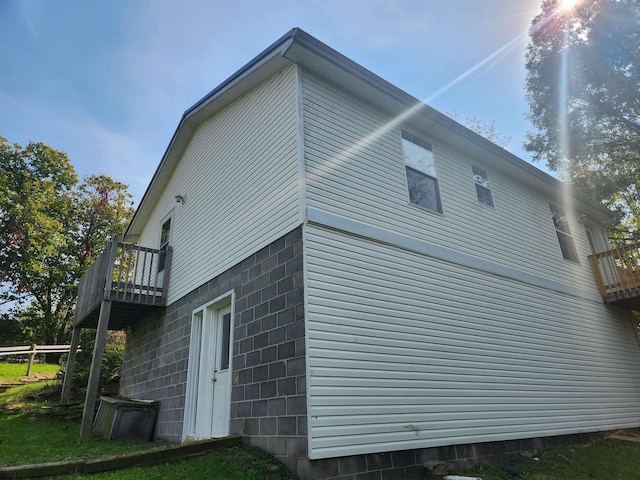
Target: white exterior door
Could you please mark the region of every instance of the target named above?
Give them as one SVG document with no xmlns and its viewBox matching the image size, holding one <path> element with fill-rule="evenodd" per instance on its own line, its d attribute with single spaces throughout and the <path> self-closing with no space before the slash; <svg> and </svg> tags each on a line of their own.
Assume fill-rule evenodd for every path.
<svg viewBox="0 0 640 480">
<path fill-rule="evenodd" d="M 221 307 L 213 305 L 193 312 L 191 338 L 183 434 L 183 440 L 195 440 L 229 436 L 231 382 L 230 371 L 232 319 L 230 306 Z"/>
</svg>

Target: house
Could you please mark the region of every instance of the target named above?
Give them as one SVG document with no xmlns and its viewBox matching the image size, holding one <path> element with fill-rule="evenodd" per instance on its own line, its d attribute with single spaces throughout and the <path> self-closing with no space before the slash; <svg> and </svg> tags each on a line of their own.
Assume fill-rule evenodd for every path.
<svg viewBox="0 0 640 480">
<path fill-rule="evenodd" d="M 633 255 L 610 249 L 603 227 L 614 220 L 610 211 L 398 89 L 301 30 L 293 29 L 185 112 L 127 232 L 136 245 L 114 242 L 82 280 L 73 337 L 82 328 L 97 328 L 98 340 L 109 327 L 128 330 L 120 394 L 161 403 L 154 437 L 172 442 L 237 435 L 282 459 L 301 478 L 351 478 L 363 472 L 374 478 L 423 478 L 424 463 L 443 460 L 468 465 L 596 432 L 640 426 L 640 351 L 630 310 L 639 306 L 638 280 L 622 282 L 620 275 L 637 270 L 637 264 L 623 262 Z M 84 426 L 88 429 L 95 385 L 90 383 Z"/>
</svg>

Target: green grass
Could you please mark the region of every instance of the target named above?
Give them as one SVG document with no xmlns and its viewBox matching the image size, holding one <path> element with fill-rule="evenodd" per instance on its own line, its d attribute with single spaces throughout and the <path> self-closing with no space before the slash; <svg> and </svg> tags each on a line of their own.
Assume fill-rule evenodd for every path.
<svg viewBox="0 0 640 480">
<path fill-rule="evenodd" d="M 62 477 L 58 480 L 69 479 L 104 480 L 164 480 L 169 479 L 202 480 L 295 480 L 297 477 L 288 471 L 285 466 L 271 456 L 257 449 L 242 445 L 217 450 L 201 458 L 150 467 L 140 467 L 98 474 Z"/>
<path fill-rule="evenodd" d="M 15 387 L 0 395 L 0 406 L 9 403 L 25 405 L 24 413 L 7 415 L 0 414 L 0 466 L 28 464 L 68 460 L 95 458 L 144 450 L 160 446 L 155 443 L 136 444 L 105 440 L 95 432 L 88 441 L 79 442 L 80 422 L 68 422 L 37 413 L 40 407 L 55 408 L 55 403 L 29 401 L 24 398 L 25 394 L 36 392 L 52 382 L 39 382 L 32 384 Z M 98 474 L 57 477 L 59 479 L 89 479 L 93 480 L 110 479 L 127 480 L 175 478 L 197 480 L 292 480 L 297 478 L 289 472 L 283 464 L 264 452 L 244 445 L 240 445 L 216 450 L 205 457 L 151 467 L 141 467 Z"/>
<path fill-rule="evenodd" d="M 560 447 L 546 451 L 532 459 L 524 458 L 510 465 L 506 468 L 486 467 L 464 472 L 465 475 L 480 477 L 485 480 L 617 480 L 640 479 L 640 443 L 614 440 L 602 440 L 586 446 Z"/>
<path fill-rule="evenodd" d="M 0 465 L 5 466 L 77 459 L 84 459 L 130 452 L 158 446 L 151 443 L 145 444 L 136 444 L 108 441 L 97 435 L 93 435 L 88 441 L 79 442 L 80 424 L 76 422 L 67 422 L 36 413 L 14 415 L 0 415 Z"/>
<path fill-rule="evenodd" d="M 90 458 L 133 452 L 155 447 L 158 444 L 133 444 L 105 440 L 96 433 L 87 441 L 79 442 L 79 422 L 69 422 L 39 414 L 38 410 L 42 407 L 55 408 L 55 402 L 44 402 L 24 399 L 25 395 L 36 392 L 52 382 L 39 382 L 9 389 L 0 395 L 0 407 L 8 403 L 24 405 L 24 414 L 0 414 L 0 462 L 1 466 Z M 614 480 L 640 479 L 640 443 L 609 440 L 604 440 L 585 446 L 562 447 L 545 451 L 535 458 L 523 458 L 505 468 L 487 467 L 455 473 L 480 477 L 484 480 Z M 136 468 L 92 475 L 63 477 L 67 479 L 118 480 L 158 479 L 177 478 L 195 480 L 285 480 L 296 479 L 282 464 L 263 452 L 242 445 L 221 449 L 203 458 L 152 467 Z M 0 382 L 8 375 L 6 365 L 0 364 Z"/>
<path fill-rule="evenodd" d="M 19 401 L 23 402 L 27 404 L 31 404 L 36 403 L 24 400 L 25 395 L 30 393 L 34 393 L 42 389 L 49 382 L 36 382 L 13 387 L 1 393 L 0 394 L 0 404 L 6 404 L 15 401 Z"/>
<path fill-rule="evenodd" d="M 14 363 L 0 362 L 0 385 L 4 383 L 15 383 L 22 377 L 26 375 L 28 366 L 27 363 Z M 32 373 L 56 373 L 60 370 L 60 366 L 56 364 L 34 363 L 32 367 Z"/>
<path fill-rule="evenodd" d="M 35 393 L 46 387 L 60 382 L 49 381 L 47 382 L 37 382 L 14 387 L 0 394 L 0 407 L 7 405 L 17 406 L 18 412 L 0 415 L 0 464 L 5 466 L 76 459 L 84 459 L 142 450 L 158 446 L 152 443 L 144 444 L 137 444 L 109 441 L 96 434 L 84 442 L 79 442 L 80 426 L 79 421 L 67 421 L 40 413 L 46 409 L 55 409 L 56 401 L 39 401 L 26 398 L 28 394 Z"/>
</svg>

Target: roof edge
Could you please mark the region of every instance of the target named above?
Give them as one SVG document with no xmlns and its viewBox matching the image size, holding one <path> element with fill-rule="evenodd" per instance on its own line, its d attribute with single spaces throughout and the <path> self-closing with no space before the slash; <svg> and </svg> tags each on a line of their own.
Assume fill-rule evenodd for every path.
<svg viewBox="0 0 640 480">
<path fill-rule="evenodd" d="M 193 133 L 195 130 L 196 126 L 189 126 L 188 121 L 199 112 L 214 99 L 275 54 L 282 56 L 293 40 L 297 33 L 302 31 L 296 26 L 257 55 L 237 71 L 187 109 L 183 114 L 156 169 L 124 234 L 125 238 L 137 235 L 137 232 L 132 234 L 132 230 L 140 216 L 146 209 L 147 202 L 161 172 L 167 163 L 167 160 L 175 145 L 179 134 L 187 128 Z"/>
<path fill-rule="evenodd" d="M 586 195 L 491 141 L 401 89 L 302 30 L 294 29 L 291 33 L 300 47 L 364 82 L 384 95 L 392 97 L 396 101 L 404 105 L 407 111 L 415 112 L 415 115 L 423 116 L 438 124 L 443 128 L 451 130 L 473 144 L 522 171 L 525 175 L 529 175 L 542 182 L 558 192 L 559 196 L 563 196 L 569 193 L 573 198 L 598 213 L 600 223 L 610 223 L 616 220 L 616 214 L 602 204 L 594 200 Z M 290 49 L 285 51 L 283 55 L 295 62 L 304 64 L 304 57 Z"/>
<path fill-rule="evenodd" d="M 184 112 L 182 119 L 190 116 L 228 87 L 233 84 L 269 57 L 275 53 L 283 55 L 286 50 L 300 29 L 295 27 L 277 40 L 257 55 L 237 71 L 215 88 L 199 100 Z"/>
<path fill-rule="evenodd" d="M 139 233 L 133 230 L 137 222 L 152 206 L 148 205 L 153 190 L 165 168 L 183 132 L 190 136 L 199 124 L 198 115 L 205 112 L 204 108 L 274 57 L 278 57 L 314 70 L 312 63 L 318 61 L 346 78 L 353 79 L 371 92 L 375 91 L 387 98 L 386 105 L 398 112 L 411 111 L 417 116 L 421 116 L 438 125 L 440 129 L 448 130 L 462 137 L 469 143 L 506 162 L 520 171 L 557 192 L 559 196 L 569 193 L 572 197 L 597 213 L 599 223 L 615 222 L 616 214 L 603 205 L 492 142 L 387 81 L 296 26 L 266 48 L 241 68 L 187 109 L 182 116 L 174 133 L 124 235 L 129 236 Z M 327 72 L 323 70 L 318 73 L 326 76 Z"/>
</svg>

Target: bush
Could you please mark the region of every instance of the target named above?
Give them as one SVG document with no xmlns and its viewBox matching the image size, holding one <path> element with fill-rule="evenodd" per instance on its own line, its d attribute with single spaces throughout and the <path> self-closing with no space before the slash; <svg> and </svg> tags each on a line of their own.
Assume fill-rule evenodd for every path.
<svg viewBox="0 0 640 480">
<path fill-rule="evenodd" d="M 99 390 L 107 389 L 116 391 L 119 384 L 124 353 L 126 336 L 124 332 L 118 331 L 108 331 L 103 358 L 99 384 Z M 74 374 L 72 380 L 72 386 L 77 389 L 86 388 L 88 382 L 95 343 L 95 330 L 85 330 L 81 331 L 80 342 L 80 349 L 77 353 Z M 63 376 L 66 369 L 66 357 L 63 366 Z"/>
</svg>

